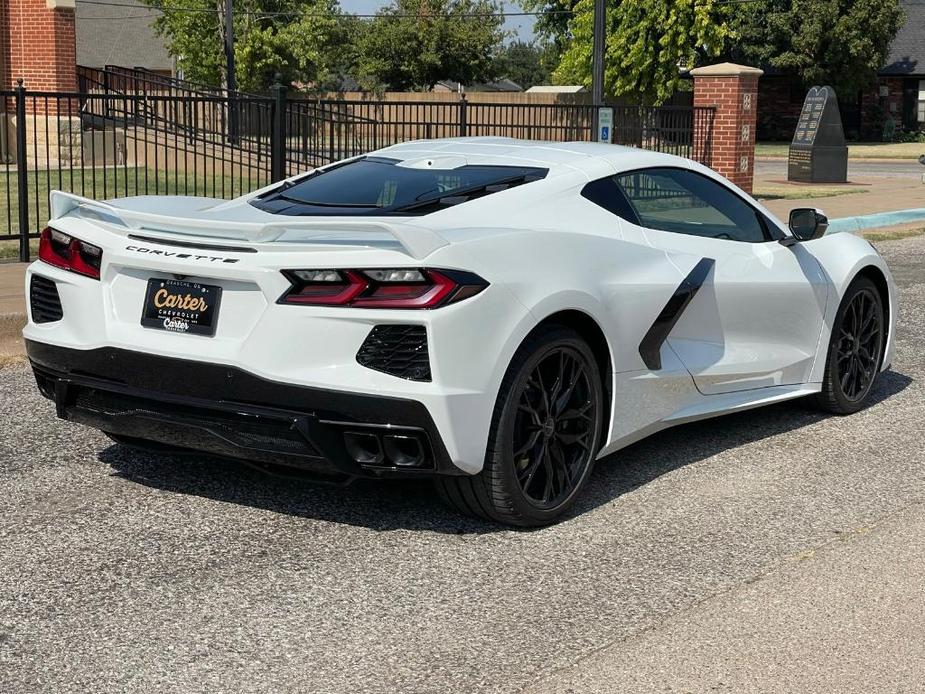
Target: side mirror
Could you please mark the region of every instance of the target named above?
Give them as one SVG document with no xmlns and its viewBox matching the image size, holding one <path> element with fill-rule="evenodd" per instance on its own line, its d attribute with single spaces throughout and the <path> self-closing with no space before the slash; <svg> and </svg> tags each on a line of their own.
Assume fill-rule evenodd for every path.
<svg viewBox="0 0 925 694">
<path fill-rule="evenodd" d="M 808 241 L 820 238 L 825 232 L 828 226 L 828 218 L 819 210 L 811 208 L 797 208 L 791 210 L 789 217 L 789 228 L 795 238 L 801 241 Z"/>
</svg>

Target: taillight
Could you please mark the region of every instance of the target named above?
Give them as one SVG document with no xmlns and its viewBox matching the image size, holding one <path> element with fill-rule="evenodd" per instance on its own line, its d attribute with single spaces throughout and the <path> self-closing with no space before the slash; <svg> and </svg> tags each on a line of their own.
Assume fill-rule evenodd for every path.
<svg viewBox="0 0 925 694">
<path fill-rule="evenodd" d="M 279 303 L 375 308 L 430 309 L 457 302 L 475 295 L 488 286 L 487 282 L 475 274 L 463 271 L 407 268 L 389 269 L 353 269 L 291 270 L 282 272 L 293 285 L 280 299 Z"/>
<path fill-rule="evenodd" d="M 100 279 L 100 272 L 102 253 L 102 249 L 98 247 L 51 228 L 45 228 L 40 234 L 39 255 L 40 260 L 54 266 L 96 279 Z"/>
</svg>

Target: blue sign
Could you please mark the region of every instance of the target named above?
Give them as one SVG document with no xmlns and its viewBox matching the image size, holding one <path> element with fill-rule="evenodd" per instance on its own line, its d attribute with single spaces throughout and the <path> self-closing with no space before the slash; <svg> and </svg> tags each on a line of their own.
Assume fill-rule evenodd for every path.
<svg viewBox="0 0 925 694">
<path fill-rule="evenodd" d="M 600 134 L 601 136 L 601 141 L 610 142 L 609 127 L 602 125 Z"/>
</svg>

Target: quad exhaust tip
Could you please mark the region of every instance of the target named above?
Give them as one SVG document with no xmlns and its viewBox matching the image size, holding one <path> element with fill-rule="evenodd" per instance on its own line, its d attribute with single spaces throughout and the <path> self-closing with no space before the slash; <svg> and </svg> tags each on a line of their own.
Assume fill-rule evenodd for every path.
<svg viewBox="0 0 925 694">
<path fill-rule="evenodd" d="M 372 432 L 346 431 L 343 436 L 348 455 L 356 462 L 363 466 L 377 467 L 422 468 L 430 467 L 430 463 L 420 436 L 412 434 L 381 434 Z"/>
</svg>

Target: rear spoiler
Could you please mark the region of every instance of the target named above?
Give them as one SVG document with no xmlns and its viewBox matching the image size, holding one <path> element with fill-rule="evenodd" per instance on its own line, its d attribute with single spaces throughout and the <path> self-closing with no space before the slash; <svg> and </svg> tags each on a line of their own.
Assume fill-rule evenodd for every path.
<svg viewBox="0 0 925 694">
<path fill-rule="evenodd" d="M 129 210 L 107 203 L 60 191 L 51 191 L 50 196 L 51 219 L 62 217 L 76 210 L 83 209 L 102 217 L 107 221 L 135 230 L 161 231 L 217 239 L 266 243 L 277 241 L 286 233 L 289 237 L 283 241 L 315 241 L 322 244 L 336 233 L 339 243 L 352 243 L 365 246 L 363 234 L 384 233 L 393 237 L 408 255 L 417 259 L 426 257 L 439 248 L 448 245 L 447 241 L 432 230 L 412 224 L 347 219 L 343 220 L 309 220 L 290 217 L 285 221 L 264 223 L 181 217 Z"/>
</svg>

